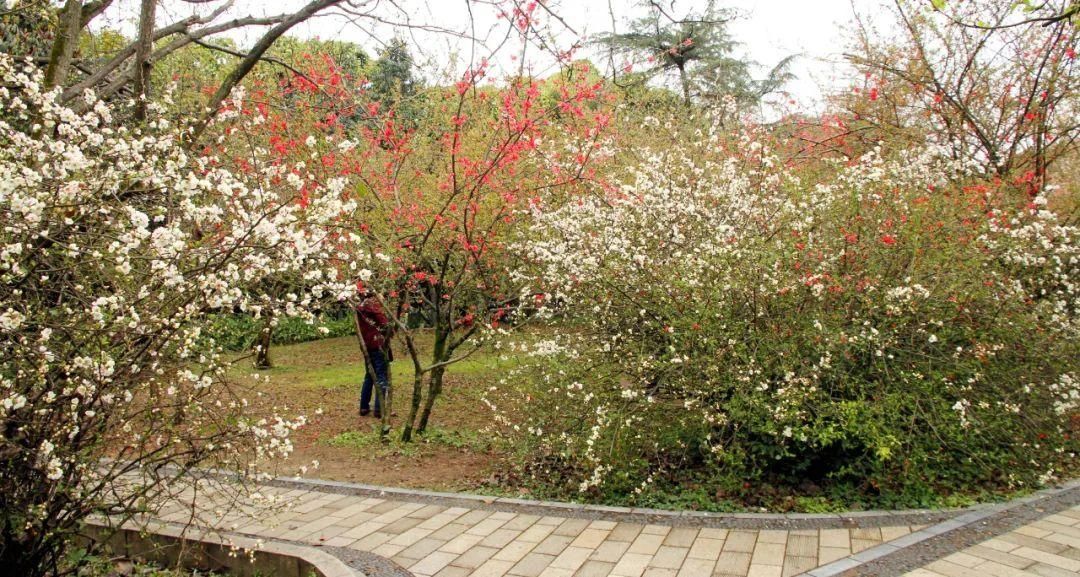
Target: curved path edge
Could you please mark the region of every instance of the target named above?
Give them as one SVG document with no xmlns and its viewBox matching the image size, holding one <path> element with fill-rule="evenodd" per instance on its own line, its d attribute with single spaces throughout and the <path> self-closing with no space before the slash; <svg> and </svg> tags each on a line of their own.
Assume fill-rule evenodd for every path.
<svg viewBox="0 0 1080 577">
<path fill-rule="evenodd" d="M 284 577 L 303 577 L 314 574 L 320 577 L 381 577 L 387 573 L 365 571 L 361 560 L 356 559 L 355 552 L 340 553 L 295 542 L 262 538 L 258 536 L 217 530 L 206 530 L 177 523 L 154 521 L 143 523 L 128 522 L 118 527 L 92 518 L 84 529 L 84 536 L 93 539 L 104 538 L 114 551 L 128 557 L 160 562 L 168 566 L 179 564 L 199 568 L 206 563 L 251 575 L 268 574 Z M 235 555 L 233 551 L 244 551 L 249 554 Z"/>
<path fill-rule="evenodd" d="M 952 554 L 1046 517 L 1080 505 L 1080 478 L 1053 488 L 1043 489 L 1031 495 L 1006 502 L 972 508 L 951 518 L 923 529 L 803 573 L 800 577 L 837 577 L 866 576 L 887 577 L 898 576 L 920 568 Z"/>
</svg>

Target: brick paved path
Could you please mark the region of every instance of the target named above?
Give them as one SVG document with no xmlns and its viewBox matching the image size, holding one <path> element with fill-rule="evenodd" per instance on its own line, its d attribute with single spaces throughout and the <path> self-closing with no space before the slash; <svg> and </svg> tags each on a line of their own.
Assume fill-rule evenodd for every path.
<svg viewBox="0 0 1080 577">
<path fill-rule="evenodd" d="M 687 526 L 674 515 L 655 523 L 612 520 L 585 518 L 557 510 L 521 512 L 435 503 L 397 494 L 387 498 L 342 494 L 310 488 L 262 487 L 265 493 L 278 495 L 294 503 L 290 509 L 256 521 L 228 512 L 215 522 L 224 529 L 253 536 L 356 549 L 387 557 L 418 577 L 605 577 L 706 577 L 713 576 L 788 577 L 923 528 L 909 525 L 791 530 L 762 530 Z M 191 508 L 178 505 L 158 516 L 161 521 L 187 522 Z M 212 498 L 204 494 L 197 499 L 203 509 L 213 508 Z"/>
<path fill-rule="evenodd" d="M 1046 516 L 1039 520 L 944 557 L 923 567 L 907 573 L 909 577 L 1075 577 L 1080 575 L 1080 505 L 1057 513 Z"/>
</svg>

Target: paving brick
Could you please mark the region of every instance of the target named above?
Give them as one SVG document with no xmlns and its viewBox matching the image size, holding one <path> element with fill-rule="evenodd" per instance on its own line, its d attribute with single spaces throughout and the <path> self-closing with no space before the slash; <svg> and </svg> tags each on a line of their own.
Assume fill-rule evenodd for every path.
<svg viewBox="0 0 1080 577">
<path fill-rule="evenodd" d="M 643 534 L 658 535 L 665 535 L 670 532 L 671 528 L 670 526 L 653 524 L 650 524 L 643 527 L 642 532 Z"/>
<path fill-rule="evenodd" d="M 503 577 L 515 563 L 508 561 L 501 561 L 492 559 L 477 568 L 474 572 L 470 574 L 470 577 Z"/>
<path fill-rule="evenodd" d="M 415 518 L 423 520 L 427 520 L 436 515 L 445 511 L 446 507 L 435 505 L 428 505 L 410 513 L 407 516 L 411 518 Z"/>
<path fill-rule="evenodd" d="M 1044 577 L 1075 577 L 1078 573 L 1075 571 L 1071 571 L 1051 565 L 1040 563 L 1031 566 L 1025 571 Z"/>
<path fill-rule="evenodd" d="M 549 525 L 543 525 L 536 523 L 524 530 L 517 539 L 521 541 L 532 542 L 539 542 L 551 534 L 555 530 L 555 526 Z"/>
<path fill-rule="evenodd" d="M 437 573 L 450 564 L 457 557 L 456 553 L 434 552 L 426 556 L 416 563 L 407 568 L 413 573 L 420 575 L 420 574 L 433 575 Z"/>
<path fill-rule="evenodd" d="M 751 557 L 751 553 L 728 551 L 723 551 L 718 558 L 714 572 L 719 572 L 734 575 L 745 575 L 750 565 Z"/>
<path fill-rule="evenodd" d="M 909 526 L 888 526 L 880 528 L 882 541 L 890 541 L 911 533 Z"/>
<path fill-rule="evenodd" d="M 817 561 L 816 557 L 797 556 L 786 556 L 783 564 L 782 573 L 783 577 L 790 577 L 800 574 L 817 566 Z"/>
<path fill-rule="evenodd" d="M 534 551 L 540 553 L 555 555 L 559 554 L 572 542 L 573 538 L 561 535 L 550 535 L 538 544 Z"/>
<path fill-rule="evenodd" d="M 586 561 L 593 551 L 589 548 L 575 547 L 571 546 L 563 550 L 552 562 L 550 567 L 565 569 L 576 570 Z"/>
<path fill-rule="evenodd" d="M 499 560 L 513 561 L 515 562 L 519 561 L 527 555 L 537 545 L 534 543 L 516 541 L 503 546 L 501 549 L 493 558 Z"/>
<path fill-rule="evenodd" d="M 1080 537 L 1077 537 L 1060 533 L 1052 533 L 1043 538 L 1043 540 L 1065 545 L 1075 549 L 1080 549 Z"/>
<path fill-rule="evenodd" d="M 974 567 L 985 561 L 984 559 L 969 554 L 961 551 L 949 555 L 943 558 L 949 562 L 966 567 Z"/>
<path fill-rule="evenodd" d="M 387 526 L 382 527 L 382 531 L 388 533 L 392 533 L 396 535 L 400 535 L 423 522 L 423 519 L 414 519 L 409 516 L 404 516 L 404 518 L 398 520 L 387 524 Z"/>
<path fill-rule="evenodd" d="M 723 540 L 704 538 L 699 537 L 695 541 L 688 554 L 688 558 L 699 559 L 703 559 L 716 560 L 719 556 L 722 550 L 724 544 Z"/>
<path fill-rule="evenodd" d="M 616 564 L 612 571 L 612 576 L 623 577 L 641 577 L 652 558 L 652 554 L 645 554 L 627 553 Z"/>
<path fill-rule="evenodd" d="M 968 568 L 943 560 L 938 560 L 928 565 L 927 568 L 948 577 L 985 577 L 985 574 L 976 569 Z"/>
<path fill-rule="evenodd" d="M 723 547 L 723 552 L 737 552 L 752 553 L 757 539 L 757 533 L 750 531 L 730 531 Z"/>
<path fill-rule="evenodd" d="M 453 522 L 456 518 L 460 517 L 460 514 L 452 514 L 442 513 L 425 520 L 416 527 L 426 529 L 437 530 Z"/>
<path fill-rule="evenodd" d="M 391 544 L 398 545 L 403 545 L 407 547 L 419 541 L 428 537 L 432 532 L 424 529 L 413 528 L 396 536 L 395 538 L 391 540 Z M 384 528 L 382 532 L 391 532 Z M 443 540 L 437 540 L 441 542 Z"/>
<path fill-rule="evenodd" d="M 465 531 L 468 534 L 480 535 L 485 537 L 493 533 L 506 523 L 506 519 L 493 519 L 489 518 L 474 525 Z"/>
<path fill-rule="evenodd" d="M 835 547 L 850 548 L 851 543 L 850 532 L 845 529 L 822 529 L 820 532 L 819 544 L 823 547 Z"/>
<path fill-rule="evenodd" d="M 479 510 L 473 510 L 464 514 L 457 519 L 456 523 L 472 526 L 484 520 L 491 514 L 489 511 Z"/>
<path fill-rule="evenodd" d="M 438 549 L 441 551 L 458 554 L 463 554 L 485 538 L 481 536 L 465 534 L 461 534 L 443 543 L 445 544 Z"/>
<path fill-rule="evenodd" d="M 875 546 L 881 543 L 880 541 L 874 540 L 852 539 L 851 544 L 851 549 L 853 553 L 857 553 L 864 550 Z"/>
<path fill-rule="evenodd" d="M 1024 547 L 1034 549 L 1048 553 L 1055 554 L 1060 553 L 1068 548 L 1068 546 L 1043 540 L 1014 532 L 999 536 L 999 540 L 1004 541 L 1018 545 L 1017 549 Z M 1017 554 L 1014 550 L 1009 553 Z"/>
<path fill-rule="evenodd" d="M 469 525 L 455 522 L 447 525 L 431 533 L 428 537 L 444 540 L 451 540 L 460 535 L 465 533 L 470 527 Z"/>
<path fill-rule="evenodd" d="M 400 553 L 404 548 L 404 546 L 392 545 L 387 542 L 372 549 L 371 552 L 377 555 L 390 558 L 394 557 Z"/>
<path fill-rule="evenodd" d="M 551 562 L 555 559 L 554 555 L 541 554 L 534 551 L 528 554 L 512 567 L 508 574 L 523 577 L 537 577 L 542 571 L 550 566 Z"/>
<path fill-rule="evenodd" d="M 608 541 L 621 541 L 632 542 L 641 532 L 643 528 L 642 525 L 626 523 L 618 523 L 612 530 L 608 537 Z"/>
<path fill-rule="evenodd" d="M 572 536 L 576 537 L 576 536 L 586 529 L 590 521 L 587 519 L 567 519 L 558 526 L 554 532 L 555 535 Z"/>
<path fill-rule="evenodd" d="M 991 561 L 986 561 L 976 567 L 976 570 L 992 577 L 1032 577 L 1032 573 L 1027 572 L 1016 568 Z"/>
<path fill-rule="evenodd" d="M 642 533 L 632 543 L 628 550 L 629 553 L 633 553 L 653 555 L 659 549 L 663 542 L 665 535 L 649 534 Z"/>
<path fill-rule="evenodd" d="M 996 538 L 993 538 L 979 544 L 982 546 L 1004 552 L 1009 552 L 1019 547 L 1021 545 Z"/>
<path fill-rule="evenodd" d="M 432 577 L 467 577 L 471 572 L 472 570 L 453 566 L 446 566 Z"/>
<path fill-rule="evenodd" d="M 772 530 L 762 530 L 758 532 L 758 537 L 757 539 L 758 543 L 785 544 L 788 537 L 788 531 Z"/>
<path fill-rule="evenodd" d="M 747 577 L 782 577 L 783 568 L 779 565 L 758 565 L 752 563 L 747 573 Z"/>
<path fill-rule="evenodd" d="M 579 534 L 571 544 L 572 546 L 581 547 L 586 547 L 594 549 L 600 545 L 607 537 L 610 533 L 610 530 L 606 530 L 587 528 Z"/>
<path fill-rule="evenodd" d="M 663 543 L 668 546 L 690 548 L 698 534 L 698 528 L 673 528 L 667 535 Z"/>
<path fill-rule="evenodd" d="M 498 529 L 486 537 L 481 543 L 482 545 L 501 548 L 508 544 L 522 533 L 519 531 L 504 529 Z"/>
<path fill-rule="evenodd" d="M 422 539 L 411 544 L 405 544 L 405 548 L 399 555 L 410 558 L 418 559 L 422 559 L 433 554 L 443 546 L 446 542 L 432 539 Z M 393 545 L 397 543 L 393 539 L 389 543 Z M 457 555 L 453 553 L 447 553 L 455 556 Z M 438 570 L 428 572 L 433 573 Z"/>
<path fill-rule="evenodd" d="M 673 547 L 664 545 L 657 550 L 649 564 L 650 567 L 656 567 L 672 569 L 679 569 L 687 555 L 689 549 L 685 547 Z"/>
<path fill-rule="evenodd" d="M 728 534 L 728 529 L 716 528 L 702 528 L 699 532 L 699 538 L 725 540 Z"/>
<path fill-rule="evenodd" d="M 536 515 L 518 515 L 503 525 L 502 529 L 509 529 L 521 531 L 525 531 L 536 523 L 541 518 Z"/>
<path fill-rule="evenodd" d="M 759 542 L 755 546 L 752 557 L 751 565 L 763 565 L 782 566 L 785 555 L 785 544 L 781 543 Z"/>
<path fill-rule="evenodd" d="M 610 562 L 617 562 L 627 551 L 630 546 L 630 542 L 610 541 L 605 541 L 598 546 L 590 557 L 590 560 L 594 560 Z"/>
<path fill-rule="evenodd" d="M 587 560 L 574 574 L 574 577 L 608 577 L 615 566 L 615 563 L 591 560 Z"/>
<path fill-rule="evenodd" d="M 1023 569 L 1033 564 L 1032 560 L 1017 556 L 987 547 L 983 544 L 979 544 L 968 548 L 964 552 L 980 558 L 986 561 L 990 561 L 1019 569 Z"/>
<path fill-rule="evenodd" d="M 812 536 L 802 535 L 790 535 L 786 544 L 786 555 L 800 557 L 816 557 L 818 546 L 818 539 L 816 535 Z"/>
<path fill-rule="evenodd" d="M 1040 563 L 1049 565 L 1076 573 L 1080 575 L 1080 561 L 1075 560 L 1067 557 L 1028 547 L 1021 547 L 1009 553 L 1013 555 L 1030 559 Z"/>
<path fill-rule="evenodd" d="M 845 547 L 819 547 L 818 552 L 818 561 L 819 565 L 823 565 L 845 557 L 851 554 L 850 550 Z"/>
<path fill-rule="evenodd" d="M 360 538 L 349 547 L 352 548 L 362 550 L 371 551 L 387 542 L 394 537 L 394 535 L 377 531 Z"/>
<path fill-rule="evenodd" d="M 494 548 L 485 547 L 477 545 L 471 548 L 466 552 L 455 559 L 450 563 L 453 565 L 473 569 L 479 567 L 491 558 L 498 550 Z"/>
<path fill-rule="evenodd" d="M 712 575 L 716 562 L 715 560 L 696 558 L 687 558 L 678 572 L 676 577 L 700 577 Z"/>
<path fill-rule="evenodd" d="M 1014 533 L 1025 535 L 1036 538 L 1042 538 L 1052 533 L 1052 531 L 1040 528 L 1036 523 L 1014 529 Z"/>
</svg>

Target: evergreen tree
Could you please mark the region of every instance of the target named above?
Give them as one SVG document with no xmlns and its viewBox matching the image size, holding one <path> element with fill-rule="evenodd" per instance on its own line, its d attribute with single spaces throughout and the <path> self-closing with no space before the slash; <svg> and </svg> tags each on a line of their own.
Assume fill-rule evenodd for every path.
<svg viewBox="0 0 1080 577">
<path fill-rule="evenodd" d="M 606 34 L 600 37 L 598 43 L 609 48 L 615 54 L 647 58 L 652 66 L 635 76 L 644 81 L 667 74 L 676 73 L 685 105 L 689 106 L 695 97 L 710 99 L 723 95 L 731 95 L 742 103 L 755 103 L 791 78 L 788 68 L 792 57 L 786 58 L 773 68 L 764 80 L 753 80 L 750 69 L 754 62 L 738 57 L 734 52 L 738 44 L 729 34 L 727 26 L 735 17 L 732 11 L 717 8 L 711 0 L 701 12 L 692 11 L 678 19 L 656 1 L 647 1 L 648 15 L 630 22 L 630 32 Z"/>
</svg>

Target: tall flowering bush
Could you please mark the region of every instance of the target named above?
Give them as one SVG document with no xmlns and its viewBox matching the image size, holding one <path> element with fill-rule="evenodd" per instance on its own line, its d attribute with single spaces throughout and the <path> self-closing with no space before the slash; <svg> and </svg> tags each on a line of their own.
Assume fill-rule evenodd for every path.
<svg viewBox="0 0 1080 577">
<path fill-rule="evenodd" d="M 204 329 L 209 313 L 237 310 L 305 317 L 321 299 L 349 298 L 357 264 L 343 261 L 332 225 L 352 208 L 340 195 L 344 181 L 312 182 L 289 167 L 268 162 L 264 149 L 248 148 L 245 158 L 261 169 L 237 173 L 225 169 L 221 150 L 195 154 L 182 147 L 186 132 L 173 128 L 151 105 L 151 117 L 144 125 L 124 126 L 111 107 L 85 94 L 86 112 L 78 114 L 56 103 L 56 91 L 43 92 L 39 72 L 0 55 L 0 380 L 0 566 L 18 575 L 39 575 L 63 569 L 64 546 L 88 516 L 101 514 L 120 521 L 140 512 L 151 511 L 172 492 L 182 490 L 192 469 L 202 465 L 227 466 L 248 475 L 290 452 L 289 433 L 304 422 L 302 417 L 250 418 L 243 412 L 248 400 L 227 379 L 228 360 Z M 244 115 L 246 102 L 240 96 L 230 99 L 216 122 L 219 132 L 248 129 L 264 120 L 260 114 Z M 300 278 L 305 282 L 295 291 L 266 291 L 267 279 Z"/>
<path fill-rule="evenodd" d="M 770 487 L 844 487 L 877 500 L 923 504 L 935 494 L 995 487 L 1026 487 L 1057 477 L 1077 449 L 1067 421 L 1077 408 L 1080 236 L 1044 208 L 1042 196 L 1016 207 L 1014 194 L 972 179 L 969 166 L 934 146 L 887 154 L 876 148 L 854 162 L 824 161 L 796 166 L 771 149 L 764 135 L 746 132 L 734 139 L 703 129 L 683 146 L 639 151 L 643 162 L 629 169 L 621 185 L 601 195 L 538 208 L 530 239 L 518 245 L 572 329 L 525 349 L 541 361 L 528 370 L 535 386 L 524 399 L 528 423 L 508 423 L 530 447 L 528 473 L 547 489 L 640 502 L 685 482 L 703 483 L 712 498 L 735 497 L 751 503 L 767 501 Z M 662 131 L 657 120 L 645 127 Z"/>
</svg>

